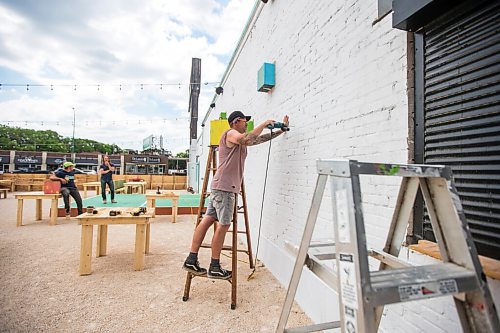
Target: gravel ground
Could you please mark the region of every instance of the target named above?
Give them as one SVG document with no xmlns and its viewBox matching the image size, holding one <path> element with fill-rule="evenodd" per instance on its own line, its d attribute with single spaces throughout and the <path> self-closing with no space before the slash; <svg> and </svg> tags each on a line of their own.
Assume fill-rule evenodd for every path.
<svg viewBox="0 0 500 333">
<path fill-rule="evenodd" d="M 280 314 L 286 291 L 264 267 L 258 269 L 252 280 L 246 281 L 251 271 L 247 262 L 239 262 L 237 308 L 230 310 L 230 298 L 231 286 L 228 282 L 197 278 L 192 281 L 190 299 L 186 302 L 182 301 L 186 273 L 180 269 L 188 252 L 196 216 L 180 215 L 178 223 L 172 224 L 168 216 L 159 216 L 151 222 L 151 254 L 146 256 L 145 269 L 141 271 L 133 271 L 135 225 L 109 226 L 107 256 L 95 259 L 96 228 L 94 228 L 92 275 L 78 276 L 81 231 L 76 219 L 59 218 L 57 226 L 49 226 L 49 200 L 43 203 L 43 221 L 35 221 L 35 200 L 24 201 L 23 227 L 16 227 L 16 213 L 17 201 L 10 192 L 8 198 L 0 200 L 0 332 L 274 332 Z M 310 323 L 309 318 L 295 304 L 287 327 L 301 326 Z M 206 266 L 209 261 L 209 249 L 201 249 L 200 256 L 202 266 Z M 230 267 L 230 258 L 222 256 L 223 267 Z M 240 253 L 240 261 L 248 261 L 248 257 Z"/>
</svg>

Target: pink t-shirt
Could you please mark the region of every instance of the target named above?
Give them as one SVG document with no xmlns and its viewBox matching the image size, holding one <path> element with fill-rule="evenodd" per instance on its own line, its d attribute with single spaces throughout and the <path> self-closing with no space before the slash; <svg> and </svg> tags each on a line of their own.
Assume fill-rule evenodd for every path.
<svg viewBox="0 0 500 333">
<path fill-rule="evenodd" d="M 230 148 L 226 145 L 226 141 L 228 130 L 222 134 L 219 144 L 219 164 L 215 175 L 211 185 L 212 190 L 220 190 L 235 193 L 240 193 L 244 169 L 244 165 L 247 154 L 247 147 L 244 145 L 234 145 L 234 147 Z"/>
</svg>

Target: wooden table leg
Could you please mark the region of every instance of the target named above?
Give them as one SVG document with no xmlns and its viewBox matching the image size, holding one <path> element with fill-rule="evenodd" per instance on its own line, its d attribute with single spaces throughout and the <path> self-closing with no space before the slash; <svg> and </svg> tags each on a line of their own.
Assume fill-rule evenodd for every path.
<svg viewBox="0 0 500 333">
<path fill-rule="evenodd" d="M 146 225 L 144 224 L 136 224 L 136 234 L 135 251 L 135 255 L 134 268 L 137 272 L 139 270 L 143 270 L 144 266 L 145 256 L 145 238 Z"/>
<path fill-rule="evenodd" d="M 36 199 L 36 220 L 41 220 L 42 218 L 42 199 Z"/>
<path fill-rule="evenodd" d="M 97 240 L 96 253 L 96 257 L 106 256 L 107 252 L 107 237 L 108 225 L 98 225 L 97 232 Z"/>
<path fill-rule="evenodd" d="M 149 254 L 151 252 L 149 251 L 150 245 L 150 223 L 147 223 L 146 226 L 146 231 L 145 248 L 145 254 Z"/>
<path fill-rule="evenodd" d="M 177 219 L 178 209 L 178 199 L 172 199 L 173 204 L 172 207 L 172 223 L 176 223 Z"/>
<path fill-rule="evenodd" d="M 23 207 L 23 199 L 18 199 L 17 212 L 17 227 L 22 226 Z"/>
<path fill-rule="evenodd" d="M 155 217 L 156 203 L 156 199 L 154 198 L 149 198 L 147 201 L 147 207 L 151 209 L 152 211 L 152 215 L 153 219 Z"/>
<path fill-rule="evenodd" d="M 81 245 L 80 261 L 80 265 L 79 269 L 80 275 L 87 275 L 91 274 L 91 259 L 92 247 L 93 229 L 93 225 L 86 225 L 82 224 Z"/>
<path fill-rule="evenodd" d="M 96 194 L 99 195 L 100 195 L 100 186 L 96 186 Z"/>
<path fill-rule="evenodd" d="M 84 186 L 84 198 L 87 198 L 87 186 Z"/>
<path fill-rule="evenodd" d="M 50 220 L 49 224 L 51 225 L 55 225 L 57 224 L 58 210 L 57 206 L 58 202 L 58 200 L 59 199 L 55 198 L 51 200 Z"/>
</svg>

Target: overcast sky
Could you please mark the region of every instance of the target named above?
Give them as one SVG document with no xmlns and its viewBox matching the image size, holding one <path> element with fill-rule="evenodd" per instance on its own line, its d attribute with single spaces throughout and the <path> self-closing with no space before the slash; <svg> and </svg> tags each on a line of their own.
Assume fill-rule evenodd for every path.
<svg viewBox="0 0 500 333">
<path fill-rule="evenodd" d="M 202 58 L 201 78 L 202 82 L 199 107 L 200 118 L 205 114 L 254 4 L 254 0 L 184 0 L 180 1 L 98 0 L 0 0 L 0 105 L 0 124 L 37 129 L 50 129 L 71 138 L 73 130 L 73 109 L 76 116 L 75 137 L 91 139 L 107 143 L 115 143 L 124 148 L 141 149 L 143 139 L 151 134 L 164 136 L 164 147 L 174 153 L 189 149 L 189 118 L 188 109 L 191 62 L 192 57 Z"/>
</svg>

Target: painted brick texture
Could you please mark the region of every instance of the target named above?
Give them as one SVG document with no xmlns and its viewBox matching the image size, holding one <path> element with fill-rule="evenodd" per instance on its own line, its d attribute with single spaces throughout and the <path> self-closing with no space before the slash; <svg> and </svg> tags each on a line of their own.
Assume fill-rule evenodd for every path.
<svg viewBox="0 0 500 333">
<path fill-rule="evenodd" d="M 406 45 L 406 33 L 392 28 L 390 15 L 372 26 L 377 16 L 377 1 L 332 1 L 274 0 L 265 5 L 224 84 L 224 94 L 219 96 L 209 119 L 217 119 L 220 112 L 230 112 L 237 109 L 252 116 L 257 124 L 269 119 L 281 120 L 285 114 L 290 116 L 291 131 L 272 140 L 262 222 L 259 257 L 280 281 L 287 287 L 294 261 L 284 247 L 284 243 L 300 244 L 316 181 L 316 160 L 336 158 L 357 159 L 361 161 L 406 163 L 408 158 L 408 115 Z M 370 246 L 380 248 L 384 243 L 397 196 L 400 179 L 377 177 L 363 177 L 362 182 L 363 199 L 367 237 Z M 456 316 L 450 315 L 441 307 L 417 306 L 393 306 L 385 311 L 381 332 L 457 332 Z M 258 146 L 250 147 L 245 169 L 245 181 L 253 246 L 256 246 L 265 172 L 269 142 Z M 339 314 L 321 310 L 321 304 L 328 305 L 330 301 L 321 298 L 338 296 L 334 293 L 318 292 L 318 299 L 310 300 L 313 288 L 306 292 L 299 290 L 297 300 L 303 309 L 317 322 L 338 319 Z M 313 239 L 333 239 L 332 211 L 330 190 L 327 186 Z M 276 86 L 271 93 L 256 92 L 257 71 L 265 61 L 276 64 Z M 209 121 L 203 129 L 198 151 L 202 177 L 204 172 L 209 140 Z M 306 276 L 308 286 L 314 285 L 323 290 L 317 281 Z"/>
</svg>

